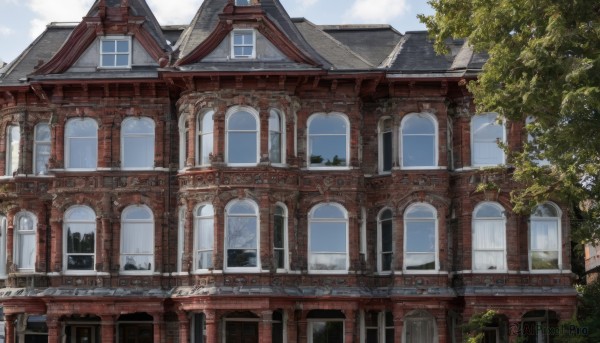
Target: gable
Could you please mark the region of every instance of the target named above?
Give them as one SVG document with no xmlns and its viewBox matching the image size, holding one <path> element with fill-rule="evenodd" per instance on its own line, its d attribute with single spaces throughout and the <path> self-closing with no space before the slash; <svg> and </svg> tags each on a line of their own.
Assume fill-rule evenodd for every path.
<svg viewBox="0 0 600 343">
<path fill-rule="evenodd" d="M 255 39 L 255 58 L 249 59 L 237 59 L 233 58 L 233 60 L 248 61 L 273 62 L 293 62 L 264 36 L 259 31 L 254 31 Z M 201 60 L 201 62 L 223 62 L 232 60 L 232 43 L 233 31 L 231 31 L 214 50 Z"/>
<path fill-rule="evenodd" d="M 83 53 L 79 58 L 65 73 L 88 72 L 94 72 L 98 70 L 100 66 L 100 49 L 102 37 L 98 37 Z M 153 67 L 159 67 L 159 65 L 145 49 L 138 39 L 131 37 L 131 68 L 152 66 Z"/>
</svg>

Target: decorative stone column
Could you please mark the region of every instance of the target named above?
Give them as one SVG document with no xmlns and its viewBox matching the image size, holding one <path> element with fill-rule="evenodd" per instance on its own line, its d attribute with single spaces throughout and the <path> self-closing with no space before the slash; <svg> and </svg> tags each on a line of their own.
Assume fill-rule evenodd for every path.
<svg viewBox="0 0 600 343">
<path fill-rule="evenodd" d="M 9 315 L 5 315 L 5 322 L 6 334 L 5 341 L 10 343 L 15 342 L 15 325 L 16 315 L 11 314 Z"/>
<path fill-rule="evenodd" d="M 177 314 L 179 322 L 179 342 L 182 343 L 188 343 L 190 340 L 190 319 L 186 311 L 178 311 Z"/>
<path fill-rule="evenodd" d="M 259 324 L 259 343 L 271 343 L 272 337 L 272 317 L 273 311 L 268 310 L 261 313 L 261 320 Z"/>
<path fill-rule="evenodd" d="M 521 322 L 520 318 L 509 318 L 508 327 L 508 342 L 510 343 L 514 343 L 518 342 L 518 339 L 521 332 Z"/>
<path fill-rule="evenodd" d="M 48 329 L 48 343 L 59 343 L 62 341 L 61 339 L 59 323 L 58 317 L 54 316 L 47 316 L 46 321 L 46 322 Z M 10 341 L 6 340 L 8 341 L 6 342 L 12 342 Z"/>
<path fill-rule="evenodd" d="M 206 343 L 218 343 L 218 321 L 216 317 L 216 310 L 204 310 L 205 317 L 206 337 Z"/>
<path fill-rule="evenodd" d="M 153 319 L 154 342 L 158 343 L 162 343 L 162 335 L 163 329 L 162 331 L 163 323 L 162 313 L 152 313 Z"/>
<path fill-rule="evenodd" d="M 346 317 L 345 322 L 344 329 L 344 333 L 345 339 L 344 343 L 354 343 L 356 335 L 355 336 L 356 328 L 356 311 L 354 310 L 345 310 L 344 313 Z"/>
<path fill-rule="evenodd" d="M 450 341 L 447 336 L 448 336 L 447 324 L 445 314 L 443 311 L 440 315 L 436 317 L 436 322 L 438 330 L 438 343 L 446 343 Z"/>
<path fill-rule="evenodd" d="M 399 304 L 395 304 L 393 310 L 394 333 L 394 341 L 397 342 L 402 342 L 403 340 L 403 327 L 405 311 L 404 310 Z"/>
</svg>

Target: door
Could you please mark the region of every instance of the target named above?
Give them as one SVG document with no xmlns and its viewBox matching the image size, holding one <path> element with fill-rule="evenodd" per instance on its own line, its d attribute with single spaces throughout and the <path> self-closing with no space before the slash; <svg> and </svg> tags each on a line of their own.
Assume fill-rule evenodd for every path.
<svg viewBox="0 0 600 343">
<path fill-rule="evenodd" d="M 120 324 L 119 337 L 119 343 L 153 343 L 153 324 Z"/>
<path fill-rule="evenodd" d="M 258 322 L 244 321 L 226 321 L 226 343 L 258 343 Z"/>
</svg>

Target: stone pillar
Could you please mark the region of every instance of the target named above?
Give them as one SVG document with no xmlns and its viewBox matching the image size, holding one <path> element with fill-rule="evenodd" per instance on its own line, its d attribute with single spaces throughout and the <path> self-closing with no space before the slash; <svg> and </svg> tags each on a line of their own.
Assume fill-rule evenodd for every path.
<svg viewBox="0 0 600 343">
<path fill-rule="evenodd" d="M 50 271 L 55 272 L 60 272 L 63 268 L 62 262 L 63 244 L 63 234 L 62 236 L 63 228 L 61 219 L 61 213 L 56 209 L 52 207 L 51 214 L 51 219 L 50 224 L 51 236 L 49 244 L 51 251 Z"/>
<path fill-rule="evenodd" d="M 309 333 L 307 332 L 308 330 L 308 323 L 306 319 L 305 318 L 305 314 L 303 314 L 303 318 L 299 319 L 298 324 L 298 343 L 301 343 L 308 342 L 307 338 Z"/>
<path fill-rule="evenodd" d="M 518 339 L 521 332 L 521 323 L 520 318 L 509 318 L 508 327 L 508 342 L 510 343 L 514 343 L 518 342 Z"/>
<path fill-rule="evenodd" d="M 394 333 L 394 342 L 402 342 L 403 340 L 403 330 L 404 316 L 405 312 L 403 308 L 399 304 L 395 304 L 393 310 Z"/>
<path fill-rule="evenodd" d="M 270 111 L 266 108 L 261 108 L 259 112 L 259 121 L 260 125 L 259 140 L 260 144 L 259 159 L 259 163 L 268 159 L 269 159 L 269 123 Z"/>
<path fill-rule="evenodd" d="M 48 329 L 48 343 L 60 343 L 61 341 L 61 334 L 60 330 L 58 317 L 54 316 L 47 316 L 46 322 Z M 7 342 L 12 342 L 8 340 L 7 340 Z"/>
<path fill-rule="evenodd" d="M 188 167 L 194 166 L 195 164 L 196 145 L 195 143 L 198 137 L 197 136 L 196 125 L 197 127 L 197 115 L 194 111 L 193 113 L 189 113 L 187 118 L 188 122 L 188 136 L 189 138 L 187 143 L 188 145 L 187 150 L 187 154 L 185 166 Z"/>
<path fill-rule="evenodd" d="M 188 315 L 185 311 L 179 311 L 181 312 L 177 312 L 179 323 L 180 324 L 179 329 L 179 343 L 186 343 L 190 342 L 190 319 Z"/>
<path fill-rule="evenodd" d="M 216 312 L 215 310 L 204 310 L 205 317 L 206 337 L 206 343 L 218 343 L 218 322 Z"/>
<path fill-rule="evenodd" d="M 154 343 L 163 343 L 162 339 L 163 327 L 163 322 L 162 313 L 152 313 L 153 319 Z"/>
<path fill-rule="evenodd" d="M 273 311 L 268 310 L 261 313 L 261 320 L 259 324 L 259 343 L 271 343 L 272 337 L 272 315 Z"/>
<path fill-rule="evenodd" d="M 101 343 L 114 343 L 116 334 L 115 329 L 115 316 L 110 315 L 101 316 Z"/>
<path fill-rule="evenodd" d="M 99 251 L 101 255 L 98 259 L 102 265 L 102 269 L 98 271 L 109 272 L 111 258 L 110 254 L 112 249 L 111 248 L 112 239 L 111 234 L 111 220 L 107 216 L 101 217 L 101 237 L 98 237 L 100 247 Z"/>
<path fill-rule="evenodd" d="M 438 330 L 438 336 L 439 338 L 438 343 L 446 343 L 452 341 L 446 336 L 448 336 L 447 323 L 446 319 L 445 314 L 443 311 L 439 316 L 436 317 L 436 322 Z"/>
<path fill-rule="evenodd" d="M 295 312 L 293 309 L 287 309 L 289 310 L 285 310 L 286 315 L 284 317 L 284 324 L 287 328 L 287 343 L 297 343 L 298 331 L 297 332 L 298 328 L 296 321 Z"/>
</svg>

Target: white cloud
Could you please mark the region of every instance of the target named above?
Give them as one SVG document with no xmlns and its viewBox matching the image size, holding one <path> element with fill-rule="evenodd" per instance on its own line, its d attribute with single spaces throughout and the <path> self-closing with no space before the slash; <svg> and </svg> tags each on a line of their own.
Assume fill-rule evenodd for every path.
<svg viewBox="0 0 600 343">
<path fill-rule="evenodd" d="M 306 9 L 315 5 L 320 0 L 295 0 L 295 3 L 302 9 Z"/>
<path fill-rule="evenodd" d="M 405 0 L 354 0 L 354 2 L 345 14 L 346 21 L 351 22 L 360 21 L 358 22 L 379 23 L 389 23 L 394 18 L 401 16 L 409 11 L 409 6 Z"/>
<path fill-rule="evenodd" d="M 8 27 L 2 26 L 0 26 L 0 36 L 9 36 L 13 34 L 14 32 L 14 30 Z"/>
<path fill-rule="evenodd" d="M 34 18 L 30 23 L 30 36 L 33 38 L 38 36 L 50 22 L 77 22 L 81 21 L 82 17 L 86 15 L 94 1 L 92 0 L 60 0 L 59 6 L 56 1 L 40 0 L 26 0 L 27 5 L 34 14 Z"/>
</svg>

